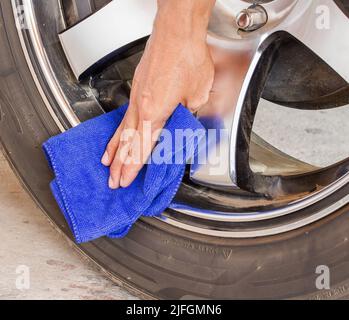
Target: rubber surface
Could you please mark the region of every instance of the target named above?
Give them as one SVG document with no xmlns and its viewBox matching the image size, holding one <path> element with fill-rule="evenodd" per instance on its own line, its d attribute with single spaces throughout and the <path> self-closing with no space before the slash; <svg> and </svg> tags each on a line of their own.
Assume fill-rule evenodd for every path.
<svg viewBox="0 0 349 320">
<path fill-rule="evenodd" d="M 114 280 L 139 293 L 144 293 L 143 297 L 183 299 L 188 298 L 212 298 L 216 299 L 251 298 L 349 298 L 349 208 L 345 208 L 328 218 L 301 230 L 280 236 L 260 239 L 236 240 L 202 236 L 174 228 L 155 220 L 145 220 L 138 223 L 127 238 L 120 240 L 101 239 L 75 248 L 91 259 Z M 41 150 L 41 144 L 50 136 L 59 132 L 40 96 L 29 70 L 21 48 L 9 0 L 0 0 L 0 138 L 7 155 L 23 182 L 47 215 L 64 234 L 71 239 L 71 234 L 49 191 L 48 184 L 52 177 Z M 331 290 L 318 291 L 315 285 L 317 276 L 316 267 L 320 265 L 328 265 L 331 273 Z"/>
</svg>

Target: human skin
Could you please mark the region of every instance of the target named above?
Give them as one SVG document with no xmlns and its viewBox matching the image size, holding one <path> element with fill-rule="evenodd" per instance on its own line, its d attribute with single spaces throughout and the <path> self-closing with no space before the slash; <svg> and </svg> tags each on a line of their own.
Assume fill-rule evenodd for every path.
<svg viewBox="0 0 349 320">
<path fill-rule="evenodd" d="M 211 55 L 213 59 L 215 67 L 215 73 L 213 86 L 210 92 L 209 100 L 207 102 L 196 114 L 199 118 L 207 116 L 219 117 L 223 119 L 228 116 L 234 113 L 245 77 L 251 62 L 251 57 L 249 52 L 229 50 L 217 47 L 210 47 Z"/>
<path fill-rule="evenodd" d="M 196 112 L 207 103 L 213 85 L 215 69 L 210 50 L 206 41 L 209 18 L 216 0 L 158 0 L 158 10 L 152 34 L 147 43 L 144 54 L 136 70 L 132 86 L 129 108 L 120 126 L 109 143 L 101 162 L 110 168 L 109 188 L 114 189 L 128 187 L 134 180 L 148 159 L 166 122 L 180 102 L 191 111 Z M 150 137 L 146 132 L 149 127 L 151 131 Z"/>
</svg>

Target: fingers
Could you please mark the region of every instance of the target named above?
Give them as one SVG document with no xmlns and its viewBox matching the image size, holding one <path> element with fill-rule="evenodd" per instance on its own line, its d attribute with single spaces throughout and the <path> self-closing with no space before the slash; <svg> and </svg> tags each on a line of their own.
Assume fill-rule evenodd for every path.
<svg viewBox="0 0 349 320">
<path fill-rule="evenodd" d="M 110 171 L 109 186 L 112 189 L 116 189 L 120 187 L 120 182 L 121 178 L 122 168 L 129 154 L 132 141 L 133 137 L 135 134 L 135 125 L 129 124 L 125 124 L 120 135 L 120 139 L 118 147 L 114 158 L 112 163 L 110 167 Z"/>
<path fill-rule="evenodd" d="M 117 151 L 119 147 L 121 136 L 124 131 L 130 129 L 135 129 L 137 125 L 137 111 L 134 96 L 131 96 L 130 104 L 124 118 L 116 132 L 113 137 L 108 144 L 105 152 L 101 160 L 101 163 L 106 166 L 110 167 L 114 161 Z M 134 86 L 136 88 L 136 80 Z"/>
<path fill-rule="evenodd" d="M 196 90 L 193 90 L 187 102 L 187 108 L 193 113 L 197 112 L 199 110 L 203 107 L 208 103 L 210 97 L 210 93 L 212 90 L 214 83 L 215 73 L 213 69 L 208 72 L 205 72 L 200 79 L 201 80 L 196 83 Z"/>
<path fill-rule="evenodd" d="M 137 131 L 133 139 L 128 157 L 124 165 L 123 165 L 120 184 L 121 187 L 126 188 L 131 185 L 138 175 L 140 171 L 147 162 L 157 141 L 163 127 L 164 123 L 156 123 L 148 121 L 141 121 L 138 125 Z"/>
<path fill-rule="evenodd" d="M 127 142 L 122 142 L 119 147 L 117 151 L 116 155 L 111 166 L 110 167 L 110 175 L 108 183 L 109 183 L 109 187 L 112 189 L 118 189 L 120 186 L 120 182 L 121 178 L 122 168 L 126 160 L 127 159 L 131 144 Z"/>
<path fill-rule="evenodd" d="M 133 111 L 136 109 L 130 105 L 128 110 L 122 123 L 118 129 L 116 133 L 112 139 L 109 143 L 105 154 L 102 159 L 103 164 L 110 167 L 109 187 L 112 189 L 116 189 L 120 187 L 120 181 L 121 177 L 122 167 L 126 160 L 129 152 L 132 140 L 136 130 L 138 119 L 137 113 Z"/>
<path fill-rule="evenodd" d="M 101 160 L 102 164 L 109 167 L 112 163 L 114 159 L 119 145 L 120 137 L 122 131 L 124 126 L 122 122 L 121 124 L 117 130 L 113 137 L 108 144 L 105 152 Z"/>
<path fill-rule="evenodd" d="M 212 90 L 213 84 L 213 79 L 212 77 L 212 81 L 208 81 L 199 85 L 197 92 L 187 101 L 187 105 L 186 107 L 193 113 L 197 112 L 198 111 L 207 104 L 210 98 L 210 94 Z"/>
<path fill-rule="evenodd" d="M 197 115 L 200 117 L 211 116 L 217 116 L 221 117 L 225 116 L 228 112 L 233 112 L 235 103 L 233 90 L 232 89 L 234 86 L 234 73 L 229 71 L 227 72 L 217 71 L 215 75 L 214 82 L 207 102 L 199 111 Z M 233 78 L 233 82 L 230 81 L 230 78 Z"/>
<path fill-rule="evenodd" d="M 193 99 L 189 100 L 186 107 L 190 110 L 190 112 L 194 113 L 201 109 L 202 107 L 206 105 L 209 100 L 210 95 L 210 91 L 208 90 L 204 90 L 206 91 L 202 94 L 197 96 Z"/>
</svg>

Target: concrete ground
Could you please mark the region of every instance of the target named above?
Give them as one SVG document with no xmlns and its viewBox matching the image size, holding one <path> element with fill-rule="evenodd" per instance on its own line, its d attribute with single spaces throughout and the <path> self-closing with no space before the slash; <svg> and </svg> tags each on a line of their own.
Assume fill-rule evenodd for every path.
<svg viewBox="0 0 349 320">
<path fill-rule="evenodd" d="M 130 299 L 135 298 L 104 277 L 89 264 L 81 259 L 52 226 L 19 184 L 0 151 L 0 223 L 1 227 L 0 256 L 0 299 Z M 254 130 L 264 138 L 284 151 L 305 161 L 318 165 L 326 165 L 349 156 L 349 127 L 346 122 L 349 117 L 349 107 L 333 110 L 313 112 L 282 108 L 265 102 L 260 106 L 255 125 Z M 26 283 L 22 278 L 28 270 L 30 275 L 30 287 L 26 289 Z"/>
<path fill-rule="evenodd" d="M 66 241 L 50 224 L 47 219 L 21 186 L 5 160 L 0 149 L 0 223 L 1 229 L 0 240 L 0 300 L 7 299 L 112 299 L 134 299 L 134 297 L 108 280 L 90 264 L 84 260 L 71 248 Z"/>
</svg>

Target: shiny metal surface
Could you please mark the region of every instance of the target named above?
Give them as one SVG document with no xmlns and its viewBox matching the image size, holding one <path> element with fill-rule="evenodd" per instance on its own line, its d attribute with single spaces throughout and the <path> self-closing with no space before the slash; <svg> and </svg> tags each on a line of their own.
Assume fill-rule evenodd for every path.
<svg viewBox="0 0 349 320">
<path fill-rule="evenodd" d="M 33 44 L 33 48 L 35 51 L 40 66 L 43 71 L 48 82 L 48 84 L 58 102 L 63 108 L 65 114 L 68 120 L 73 126 L 77 125 L 79 121 L 76 115 L 65 98 L 58 84 L 44 50 L 44 47 L 42 43 L 40 34 L 38 30 L 34 12 L 33 11 L 32 2 L 29 0 L 23 0 L 21 4 L 17 4 L 16 0 L 11 0 L 15 18 L 17 21 L 17 27 L 18 33 L 27 62 L 36 85 L 46 106 L 59 128 L 63 131 L 64 128 L 56 113 L 49 102 L 35 71 L 27 49 L 23 35 L 23 31 L 27 32 Z M 18 6 L 23 6 L 24 10 L 23 9 L 24 18 L 26 22 L 26 30 L 22 29 L 18 14 Z"/>
<path fill-rule="evenodd" d="M 215 34 L 218 34 L 223 37 L 229 39 L 244 39 L 255 38 L 256 36 L 274 28 L 283 21 L 283 20 L 292 10 L 298 0 L 278 0 L 261 2 L 225 0 L 217 0 L 210 22 L 210 31 Z M 267 23 L 263 24 L 263 28 L 258 30 L 258 34 L 255 32 L 252 34 L 245 32 L 241 32 L 238 20 L 240 13 L 250 8 L 252 3 L 260 3 L 261 6 L 265 11 L 267 15 Z"/>
<path fill-rule="evenodd" d="M 102 110 L 93 95 L 85 90 L 84 85 L 72 81 L 73 78 L 67 70 L 69 66 L 67 62 L 63 51 L 58 41 L 57 33 L 65 27 L 64 22 L 60 14 L 61 7 L 59 2 L 54 0 L 49 1 L 43 6 L 41 0 L 12 0 L 11 3 L 13 8 L 14 16 L 17 22 L 17 29 L 24 53 L 34 81 L 47 107 L 53 118 L 61 130 L 65 130 L 70 127 L 78 125 L 80 122 L 86 120 L 81 111 L 82 108 L 89 113 L 89 116 L 101 114 Z M 47 17 L 48 12 L 52 16 Z"/>
<path fill-rule="evenodd" d="M 231 178 L 231 185 L 245 188 L 248 183 L 244 185 L 239 182 L 239 175 L 249 175 L 254 174 L 247 168 L 249 164 L 246 158 L 238 163 L 239 154 L 249 152 L 245 149 L 241 149 L 241 137 L 249 141 L 249 130 L 252 125 L 254 116 L 250 110 L 245 114 L 246 103 L 250 103 L 251 99 L 259 99 L 261 96 L 249 97 L 249 88 L 255 84 L 255 91 L 264 86 L 263 81 L 253 84 L 253 77 L 265 52 L 281 38 L 280 32 L 284 32 L 293 36 L 309 48 L 346 80 L 349 80 L 349 56 L 343 44 L 349 41 L 349 20 L 332 0 L 319 0 L 317 1 L 272 1 L 269 6 L 277 5 L 279 10 L 284 4 L 289 11 L 283 15 L 284 19 L 270 29 L 269 24 L 256 33 L 242 34 L 240 38 L 228 32 L 232 30 L 229 16 L 233 17 L 235 6 L 234 1 L 218 1 L 213 14 L 213 21 L 210 26 L 209 40 L 211 44 L 235 51 L 239 50 L 239 55 L 245 57 L 243 67 L 246 71 L 242 70 L 241 64 L 237 65 L 234 73 L 239 75 L 236 80 L 241 82 L 240 91 L 236 98 L 237 103 L 232 102 L 231 112 L 224 115 L 223 120 L 225 129 L 230 130 L 230 137 L 224 137 L 216 147 L 211 149 L 211 153 L 215 155 L 217 163 L 229 163 L 229 171 L 225 168 L 218 173 L 213 175 L 211 171 L 217 172 L 216 166 L 209 163 L 195 169 L 191 176 L 196 182 L 213 186 L 222 184 L 227 185 Z M 323 8 L 330 21 L 321 25 L 321 8 Z M 267 68 L 273 61 L 263 61 L 266 72 L 258 68 L 259 73 L 268 72 Z M 264 190 L 254 189 L 254 191 L 275 195 L 272 190 Z M 334 47 L 338 54 L 333 55 Z M 208 160 L 213 157 L 209 153 Z M 338 41 L 341 37 L 343 41 Z M 246 117 L 251 118 L 246 121 Z"/>
<path fill-rule="evenodd" d="M 261 28 L 267 23 L 268 19 L 268 15 L 266 10 L 260 5 L 254 5 L 242 11 L 237 15 L 236 20 L 237 25 L 241 30 L 249 32 L 250 31 L 255 31 Z"/>
<path fill-rule="evenodd" d="M 324 199 L 344 187 L 349 183 L 349 174 L 347 174 L 335 182 L 320 191 L 304 197 L 299 200 L 290 201 L 287 206 L 267 210 L 245 211 L 238 211 L 229 213 L 227 212 L 222 212 L 206 209 L 191 208 L 185 205 L 180 205 L 175 203 L 169 207 L 183 213 L 195 217 L 200 217 L 204 219 L 229 222 L 245 222 L 258 221 L 277 218 L 287 215 L 300 210 L 307 206 L 310 206 Z"/>
<path fill-rule="evenodd" d="M 346 195 L 340 200 L 322 210 L 316 211 L 307 217 L 293 221 L 287 221 L 274 226 L 265 226 L 261 228 L 250 228 L 243 229 L 239 224 L 234 231 L 233 226 L 225 226 L 217 227 L 217 225 L 211 224 L 198 223 L 198 221 L 187 220 L 185 216 L 164 214 L 162 220 L 167 223 L 174 226 L 188 231 L 195 232 L 200 234 L 218 237 L 243 239 L 252 238 L 256 238 L 276 235 L 296 230 L 320 220 L 328 216 L 334 212 L 342 208 L 349 203 L 349 195 Z"/>
<path fill-rule="evenodd" d="M 157 6 L 156 0 L 149 0 L 145 1 L 139 0 L 134 0 L 120 1 L 114 0 L 95 14 L 84 20 L 77 25 L 60 34 L 61 43 L 74 74 L 78 78 L 90 68 L 104 59 L 109 55 L 114 53 L 121 48 L 147 36 L 152 32 L 153 22 L 156 14 Z"/>
</svg>

